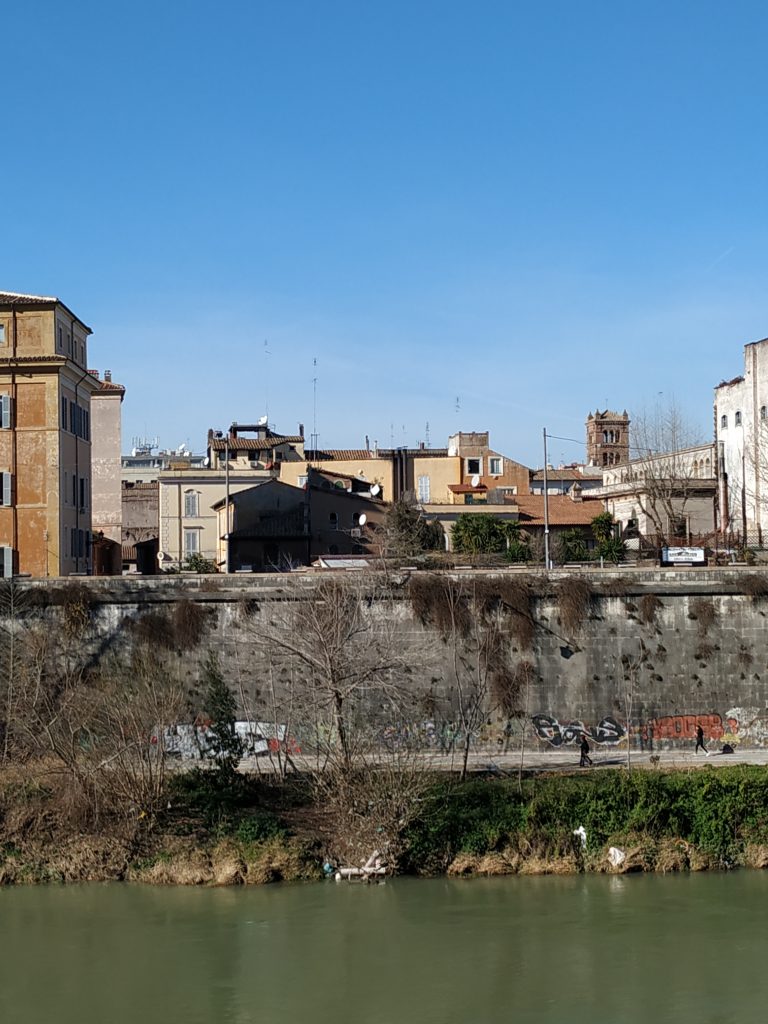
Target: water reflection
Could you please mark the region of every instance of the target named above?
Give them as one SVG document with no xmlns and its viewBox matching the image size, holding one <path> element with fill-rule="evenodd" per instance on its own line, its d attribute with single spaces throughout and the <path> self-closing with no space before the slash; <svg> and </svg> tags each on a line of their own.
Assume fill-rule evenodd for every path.
<svg viewBox="0 0 768 1024">
<path fill-rule="evenodd" d="M 760 872 L 735 874 L 664 877 L 629 876 L 416 881 L 400 880 L 380 886 L 337 884 L 213 890 L 102 886 L 0 890 L 0 1020 L 20 1024 L 170 1024 L 235 1024 L 311 1017 L 313 1024 L 420 1022 L 427 1024 L 480 1024 L 508 1019 L 539 1024 L 570 1022 L 762 1022 L 766 1018 L 759 991 L 766 948 L 763 917 L 768 881 Z"/>
</svg>

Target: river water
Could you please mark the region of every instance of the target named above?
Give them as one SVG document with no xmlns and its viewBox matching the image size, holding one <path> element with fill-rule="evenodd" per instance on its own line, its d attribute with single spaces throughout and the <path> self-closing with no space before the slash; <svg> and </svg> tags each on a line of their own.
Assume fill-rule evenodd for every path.
<svg viewBox="0 0 768 1024">
<path fill-rule="evenodd" d="M 764 1024 L 768 1017 L 768 873 L 742 871 L 731 874 L 454 880 L 398 880 L 370 887 L 336 883 L 225 889 L 158 888 L 124 885 L 13 888 L 0 891 L 0 1022 L 8 1024 L 236 1024 L 306 1021 L 316 1024 L 481 1024 L 510 1021 L 560 1024 L 644 1022 Z"/>
</svg>

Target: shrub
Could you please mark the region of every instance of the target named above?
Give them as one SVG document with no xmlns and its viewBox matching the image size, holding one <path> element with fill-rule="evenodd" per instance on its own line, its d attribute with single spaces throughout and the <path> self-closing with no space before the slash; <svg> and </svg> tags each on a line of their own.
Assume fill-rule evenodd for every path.
<svg viewBox="0 0 768 1024">
<path fill-rule="evenodd" d="M 560 612 L 560 619 L 566 633 L 574 633 L 578 630 L 589 613 L 594 596 L 594 592 L 589 582 L 578 577 L 568 577 L 558 584 L 556 590 L 556 596 Z"/>
</svg>

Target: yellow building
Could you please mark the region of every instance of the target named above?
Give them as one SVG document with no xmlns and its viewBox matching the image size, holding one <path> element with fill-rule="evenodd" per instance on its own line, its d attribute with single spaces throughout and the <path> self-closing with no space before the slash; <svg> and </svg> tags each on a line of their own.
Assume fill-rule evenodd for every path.
<svg viewBox="0 0 768 1024">
<path fill-rule="evenodd" d="M 91 396 L 100 384 L 87 371 L 87 340 L 92 331 L 57 298 L 0 292 L 0 557 L 0 574 L 20 573 L 38 577 L 88 573 L 92 565 L 91 500 Z"/>
<path fill-rule="evenodd" d="M 305 450 L 305 461 L 299 461 L 296 452 L 292 461 L 285 461 L 280 464 L 280 480 L 295 486 L 305 486 L 309 466 L 352 477 L 379 487 L 378 497 L 390 502 L 408 498 L 423 506 L 488 502 L 502 505 L 517 495 L 529 493 L 529 469 L 490 448 L 488 432 L 462 432 L 451 436 L 446 449 L 412 448 L 392 448 Z"/>
</svg>

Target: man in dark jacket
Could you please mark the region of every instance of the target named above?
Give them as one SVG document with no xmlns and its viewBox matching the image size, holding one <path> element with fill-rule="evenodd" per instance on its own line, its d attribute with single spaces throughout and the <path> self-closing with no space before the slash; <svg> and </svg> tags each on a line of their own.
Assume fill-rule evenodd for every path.
<svg viewBox="0 0 768 1024">
<path fill-rule="evenodd" d="M 590 748 L 585 732 L 581 734 L 580 751 L 580 767 L 592 766 L 593 762 L 589 756 Z"/>
</svg>

